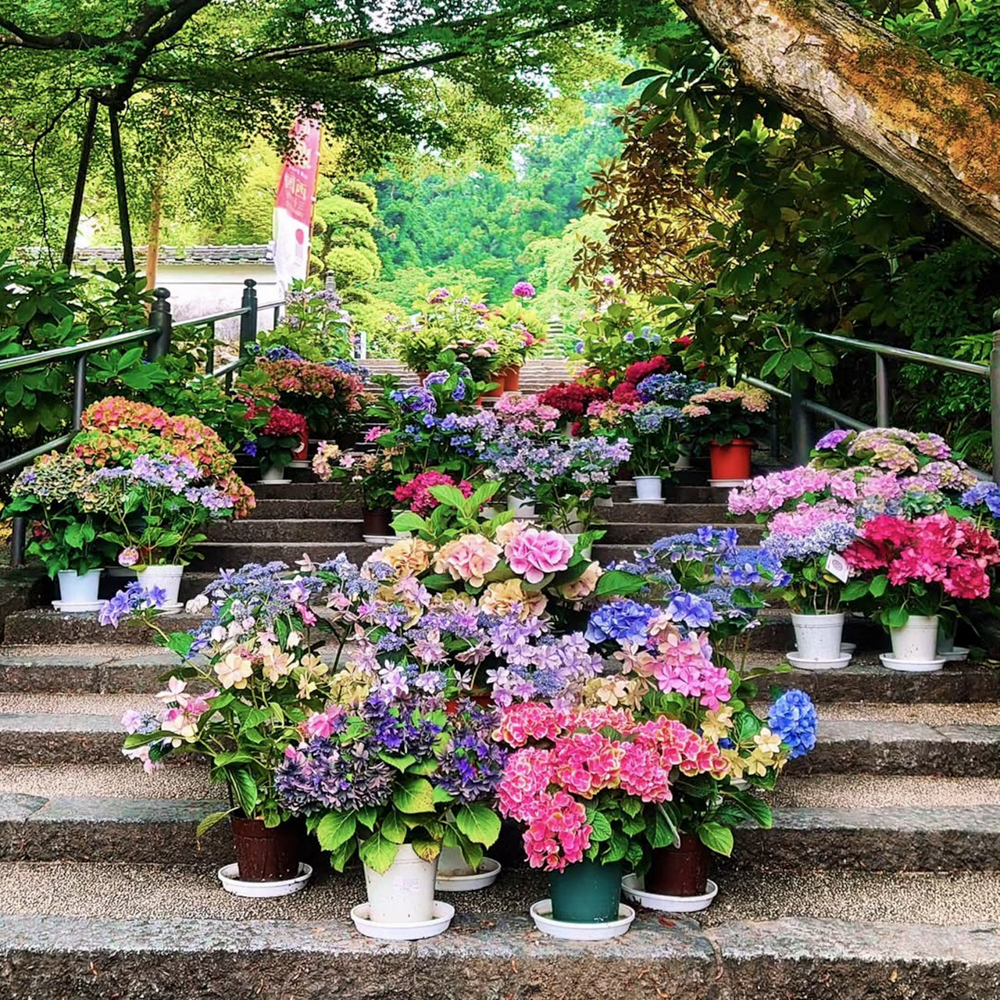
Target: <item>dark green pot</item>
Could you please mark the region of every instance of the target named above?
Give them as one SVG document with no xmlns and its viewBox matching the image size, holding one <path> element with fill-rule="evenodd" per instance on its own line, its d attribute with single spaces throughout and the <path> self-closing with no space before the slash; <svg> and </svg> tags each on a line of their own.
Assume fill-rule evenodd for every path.
<svg viewBox="0 0 1000 1000">
<path fill-rule="evenodd" d="M 623 867 L 621 862 L 603 865 L 593 861 L 585 860 L 568 866 L 561 872 L 553 872 L 550 876 L 550 891 L 553 919 L 566 922 L 583 923 L 596 923 L 617 920 L 619 916 Z"/>
</svg>

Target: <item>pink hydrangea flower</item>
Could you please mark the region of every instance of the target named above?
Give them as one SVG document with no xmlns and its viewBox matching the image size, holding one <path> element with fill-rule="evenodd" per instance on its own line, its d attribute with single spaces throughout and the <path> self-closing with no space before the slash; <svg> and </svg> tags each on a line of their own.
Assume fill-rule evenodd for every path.
<svg viewBox="0 0 1000 1000">
<path fill-rule="evenodd" d="M 502 549 L 483 535 L 467 534 L 445 544 L 439 549 L 435 557 L 435 572 L 442 573 L 447 572 L 452 579 L 465 581 L 474 587 L 481 587 L 485 582 L 485 577 L 496 568 L 499 562 Z"/>
<path fill-rule="evenodd" d="M 506 545 L 504 553 L 512 571 L 522 576 L 531 584 L 538 584 L 548 575 L 566 569 L 573 554 L 573 548 L 560 533 L 549 531 L 545 531 L 534 528 L 528 528 L 521 532 Z"/>
</svg>

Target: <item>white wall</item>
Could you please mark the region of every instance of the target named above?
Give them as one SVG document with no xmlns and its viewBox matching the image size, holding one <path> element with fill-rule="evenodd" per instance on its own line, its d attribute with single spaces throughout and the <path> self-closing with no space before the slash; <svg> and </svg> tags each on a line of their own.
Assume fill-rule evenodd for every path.
<svg viewBox="0 0 1000 1000">
<path fill-rule="evenodd" d="M 256 281 L 258 303 L 263 304 L 279 301 L 283 298 L 277 286 L 273 264 L 208 264 L 162 263 L 158 266 L 157 285 L 169 290 L 172 315 L 175 323 L 240 308 L 245 279 L 251 278 Z M 220 339 L 237 340 L 239 331 L 239 318 L 218 322 L 215 335 Z M 258 329 L 273 329 L 273 312 L 269 310 L 258 314 Z"/>
</svg>

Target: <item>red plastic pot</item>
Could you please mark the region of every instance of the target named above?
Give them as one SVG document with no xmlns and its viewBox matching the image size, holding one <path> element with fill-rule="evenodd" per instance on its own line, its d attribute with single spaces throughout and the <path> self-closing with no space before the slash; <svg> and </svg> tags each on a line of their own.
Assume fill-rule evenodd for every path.
<svg viewBox="0 0 1000 1000">
<path fill-rule="evenodd" d="M 483 393 L 483 398 L 501 397 L 505 390 L 505 382 L 504 373 L 495 373 L 488 376 L 490 382 L 496 383 L 495 388 L 488 390 Z"/>
<path fill-rule="evenodd" d="M 709 444 L 711 480 L 746 480 L 751 477 L 752 453 L 755 443 L 751 440 L 735 439 L 724 446 L 713 442 Z"/>
<path fill-rule="evenodd" d="M 292 453 L 292 461 L 307 461 L 309 453 L 309 432 L 307 428 L 300 435 L 300 447 Z"/>
<path fill-rule="evenodd" d="M 302 828 L 300 823 L 294 822 L 284 823 L 272 828 L 267 828 L 262 820 L 231 816 L 231 826 L 234 837 L 240 880 L 250 882 L 282 881 L 298 875 L 302 844 Z"/>
<path fill-rule="evenodd" d="M 655 849 L 651 853 L 651 864 L 644 881 L 646 891 L 659 895 L 678 896 L 700 896 L 706 893 L 711 860 L 709 851 L 694 834 L 682 833 L 680 837 L 680 846 Z"/>
</svg>

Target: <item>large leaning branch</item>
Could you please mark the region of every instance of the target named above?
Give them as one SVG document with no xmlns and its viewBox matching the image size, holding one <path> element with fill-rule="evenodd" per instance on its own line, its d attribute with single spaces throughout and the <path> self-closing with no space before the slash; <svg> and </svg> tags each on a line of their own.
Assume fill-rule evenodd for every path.
<svg viewBox="0 0 1000 1000">
<path fill-rule="evenodd" d="M 734 57 L 741 79 L 749 86 L 781 103 L 785 108 L 879 165 L 953 220 L 963 230 L 1000 249 L 1000 92 L 979 78 L 942 65 L 861 16 L 839 0 L 677 0 L 681 7 L 702 26 L 717 47 Z"/>
</svg>

